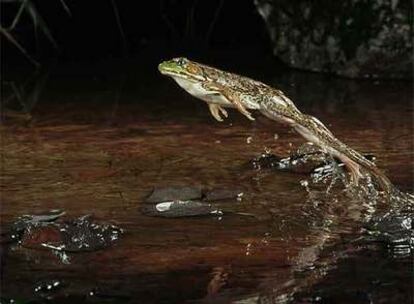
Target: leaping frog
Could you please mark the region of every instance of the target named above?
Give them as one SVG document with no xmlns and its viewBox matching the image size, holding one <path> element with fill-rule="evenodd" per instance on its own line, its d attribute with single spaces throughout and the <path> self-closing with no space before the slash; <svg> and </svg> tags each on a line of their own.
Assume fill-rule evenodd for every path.
<svg viewBox="0 0 414 304">
<path fill-rule="evenodd" d="M 213 117 L 220 122 L 228 116 L 226 108 L 234 108 L 250 120 L 255 120 L 250 110 L 257 110 L 269 119 L 289 125 L 308 141 L 318 146 L 325 152 L 341 160 L 345 165 L 351 174 L 351 181 L 356 184 L 362 176 L 361 167 L 373 176 L 383 191 L 390 195 L 393 188 L 392 182 L 378 169 L 374 163 L 368 160 L 358 152 L 348 146 L 335 137 L 329 129 L 315 117 L 302 113 L 288 97 L 281 91 L 258 81 L 232 73 L 224 71 L 180 57 L 159 63 L 159 71 L 163 74 L 171 77 L 185 90 L 190 94 L 206 102 Z"/>
</svg>

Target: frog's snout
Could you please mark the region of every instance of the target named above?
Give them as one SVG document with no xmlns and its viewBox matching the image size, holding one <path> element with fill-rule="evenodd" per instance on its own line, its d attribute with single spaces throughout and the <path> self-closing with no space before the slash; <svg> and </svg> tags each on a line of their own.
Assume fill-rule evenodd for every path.
<svg viewBox="0 0 414 304">
<path fill-rule="evenodd" d="M 160 73 L 164 75 L 168 75 L 170 72 L 174 71 L 174 66 L 172 66 L 170 61 L 163 61 L 158 65 L 158 69 Z"/>
<path fill-rule="evenodd" d="M 164 62 L 162 62 L 158 65 L 158 69 L 162 74 L 163 68 L 165 66 Z"/>
</svg>

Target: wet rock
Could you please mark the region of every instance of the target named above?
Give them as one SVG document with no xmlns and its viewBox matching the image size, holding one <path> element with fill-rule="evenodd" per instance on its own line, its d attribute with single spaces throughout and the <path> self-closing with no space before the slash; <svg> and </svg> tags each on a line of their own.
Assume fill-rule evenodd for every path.
<svg viewBox="0 0 414 304">
<path fill-rule="evenodd" d="M 47 225 L 49 226 L 28 227 L 24 233 L 21 240 L 21 244 L 25 247 L 30 248 L 38 248 L 46 245 L 43 244 L 57 244 L 62 241 L 62 235 L 59 226 L 55 225 Z"/>
<path fill-rule="evenodd" d="M 256 170 L 269 169 L 278 169 L 280 168 L 280 164 L 281 158 L 273 154 L 269 153 L 264 153 L 259 156 L 251 160 L 248 165 L 251 168 Z"/>
<path fill-rule="evenodd" d="M 46 226 L 62 217 L 66 213 L 61 210 L 52 210 L 42 214 L 28 215 L 24 215 L 18 218 L 9 228 L 6 232 L 2 231 L 2 242 L 15 242 L 19 241 L 22 237 L 24 233 L 28 228 L 36 226 L 37 227 L 42 227 Z"/>
<path fill-rule="evenodd" d="M 21 238 L 21 245 L 28 248 L 40 249 L 41 248 L 47 248 L 59 251 L 74 252 L 93 251 L 105 248 L 111 245 L 118 240 L 123 231 L 122 229 L 110 224 L 98 223 L 92 221 L 89 215 L 63 222 L 54 222 L 44 225 L 32 224 L 26 227 Z"/>
<path fill-rule="evenodd" d="M 177 187 L 169 187 L 155 188 L 149 197 L 145 199 L 145 203 L 153 203 L 180 200 L 182 201 L 196 199 L 201 199 L 202 195 L 201 188 L 199 187 L 185 186 L 179 186 Z"/>
<path fill-rule="evenodd" d="M 340 160 L 336 159 L 333 161 L 321 163 L 313 169 L 311 171 L 312 176 L 314 176 L 318 178 L 322 178 L 322 177 L 331 175 L 335 172 L 334 171 L 339 169 L 344 168 L 345 165 Z M 375 161 L 376 157 L 372 155 L 368 154 L 370 155 L 363 155 L 365 158 L 373 162 Z"/>
<path fill-rule="evenodd" d="M 19 224 L 19 223 L 23 224 L 23 226 L 31 224 L 35 224 L 46 223 L 55 221 L 60 218 L 64 215 L 66 214 L 66 212 L 61 210 L 52 210 L 48 213 L 42 214 L 27 215 L 21 216 L 17 222 L 15 222 L 15 226 Z"/>
<path fill-rule="evenodd" d="M 12 225 L 12 230 L 17 232 L 25 230 L 27 227 L 32 226 L 38 226 L 47 225 L 55 221 L 60 218 L 67 213 L 61 210 L 52 210 L 48 212 L 43 214 L 25 215 L 22 216 L 17 219 Z"/>
<path fill-rule="evenodd" d="M 258 157 L 250 161 L 250 167 L 256 170 L 271 170 L 286 171 L 298 173 L 309 173 L 317 167 L 321 165 L 323 158 L 325 161 L 326 157 L 321 157 L 321 152 L 316 153 L 302 154 L 292 154 L 292 156 L 284 158 L 281 158 L 273 154 L 268 153 L 264 153 Z"/>
<path fill-rule="evenodd" d="M 345 166 L 340 160 L 333 158 L 320 150 L 320 148 L 315 145 L 306 143 L 302 145 L 293 153 L 288 157 L 282 158 L 270 153 L 264 153 L 249 162 L 249 167 L 258 170 L 272 170 L 285 171 L 302 174 L 311 174 L 320 176 L 324 176 L 332 174 L 336 170 Z M 376 159 L 374 155 L 370 154 L 367 154 L 363 156 L 372 162 Z"/>
<path fill-rule="evenodd" d="M 412 2 L 408 0 L 393 1 L 389 0 L 375 0 L 371 1 L 355 0 L 336 1 L 324 0 L 315 1 L 255 0 L 255 4 L 259 13 L 263 17 L 273 44 L 273 51 L 275 55 L 291 67 L 312 71 L 333 73 L 337 75 L 354 78 L 390 78 L 403 79 L 412 78 L 412 53 L 413 47 Z"/>
<path fill-rule="evenodd" d="M 222 189 L 217 188 L 206 191 L 205 191 L 203 199 L 207 201 L 215 201 L 232 199 L 236 199 L 242 196 L 243 194 L 243 190 L 239 189 Z"/>
<path fill-rule="evenodd" d="M 150 205 L 149 204 L 145 205 L 141 208 L 142 213 L 148 216 L 161 217 L 171 218 L 188 217 L 194 216 L 213 215 L 220 215 L 223 213 L 219 209 L 208 203 L 199 201 L 186 201 L 176 200 L 174 201 L 170 201 L 158 203 Z"/>
<path fill-rule="evenodd" d="M 293 172 L 300 173 L 309 173 L 317 167 L 324 163 L 326 163 L 327 159 L 326 155 L 316 146 L 311 144 L 305 144 L 300 146 L 297 150 L 288 157 L 282 158 L 273 154 L 269 153 L 264 153 L 250 161 L 250 167 L 256 170 L 276 170 Z"/>
<path fill-rule="evenodd" d="M 331 165 L 329 162 L 329 158 L 327 158 L 327 155 L 319 151 L 318 152 L 314 152 L 306 154 L 296 154 L 286 159 L 286 165 L 284 169 L 293 172 L 297 173 L 306 174 L 310 173 L 317 169 L 326 165 Z"/>
<path fill-rule="evenodd" d="M 392 212 L 379 217 L 372 218 L 370 222 L 367 223 L 365 227 L 371 236 L 375 237 L 375 239 L 386 243 L 394 256 L 399 257 L 409 256 L 414 251 L 414 214 L 410 212 L 396 214 Z"/>
</svg>

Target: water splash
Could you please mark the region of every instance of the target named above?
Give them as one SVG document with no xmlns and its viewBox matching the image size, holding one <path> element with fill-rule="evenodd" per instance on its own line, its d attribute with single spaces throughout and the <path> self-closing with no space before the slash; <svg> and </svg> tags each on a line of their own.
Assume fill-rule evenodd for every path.
<svg viewBox="0 0 414 304">
<path fill-rule="evenodd" d="M 260 164 L 265 165 L 269 169 L 305 173 L 306 177 L 300 180 L 300 184 L 305 190 L 307 194 L 307 201 L 302 208 L 311 226 L 310 244 L 304 247 L 294 259 L 291 279 L 284 284 L 277 286 L 261 295 L 259 299 L 273 303 L 286 303 L 294 299 L 296 294 L 303 292 L 323 280 L 327 274 L 335 269 L 340 259 L 346 258 L 349 253 L 357 253 L 371 244 L 381 244 L 386 247 L 392 258 L 405 258 L 412 255 L 414 248 L 414 235 L 413 231 L 414 215 L 414 196 L 394 188 L 390 194 L 378 189 L 376 184 L 368 173 L 364 173 L 358 184 L 352 183 L 348 178 L 343 164 L 331 156 L 322 152 L 314 145 L 305 144 L 301 146 L 287 158 L 278 158 L 271 154 L 262 155 L 263 159 Z"/>
</svg>

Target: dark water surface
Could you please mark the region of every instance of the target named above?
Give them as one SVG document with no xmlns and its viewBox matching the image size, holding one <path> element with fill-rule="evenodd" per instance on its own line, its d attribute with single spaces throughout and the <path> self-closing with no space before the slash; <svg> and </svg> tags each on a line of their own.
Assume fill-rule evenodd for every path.
<svg viewBox="0 0 414 304">
<path fill-rule="evenodd" d="M 382 243 L 357 242 L 366 217 L 387 212 L 387 204 L 371 204 L 309 191 L 299 183 L 309 176 L 284 172 L 261 172 L 248 169 L 245 164 L 268 149 L 277 155 L 286 156 L 304 142 L 296 133 L 255 113 L 256 121 L 252 123 L 233 110 L 226 122 L 218 123 L 212 118 L 205 104 L 189 96 L 168 79 L 154 73 L 145 74 L 135 62 L 127 66 L 58 67 L 44 74 L 11 79 L 3 85 L 4 97 L 12 93 L 12 85 L 21 86 L 26 81 L 21 102 L 4 98 L 2 135 L 2 166 L 1 227 L 3 234 L 18 216 L 62 208 L 70 218 L 92 213 L 97 220 L 112 223 L 126 230 L 120 240 L 109 248 L 92 252 L 68 254 L 64 261 L 51 251 L 27 248 L 4 241 L 1 248 L 1 296 L 10 299 L 45 301 L 61 303 L 233 303 L 270 303 L 291 299 L 299 303 L 412 303 L 412 253 L 395 257 Z M 266 73 L 250 69 L 246 73 L 284 90 L 303 111 L 319 118 L 343 141 L 359 151 L 376 155 L 378 164 L 401 191 L 413 192 L 413 96 L 410 82 L 370 81 L 353 81 L 300 72 Z M 144 216 L 140 210 L 144 198 L 156 187 L 179 185 L 243 189 L 243 198 L 220 204 L 225 215 L 170 219 Z M 34 291 L 39 284 L 56 280 L 64 283 L 57 291 L 41 293 Z M 32 116 L 29 122 L 22 113 L 25 106 Z"/>
</svg>

